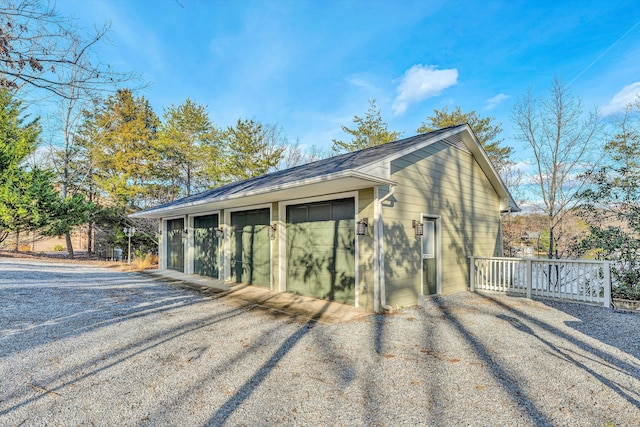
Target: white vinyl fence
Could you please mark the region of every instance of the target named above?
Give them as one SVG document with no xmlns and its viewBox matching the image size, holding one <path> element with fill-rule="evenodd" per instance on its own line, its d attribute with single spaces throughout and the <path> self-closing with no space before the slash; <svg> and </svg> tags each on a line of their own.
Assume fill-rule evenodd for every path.
<svg viewBox="0 0 640 427">
<path fill-rule="evenodd" d="M 583 260 L 569 260 L 518 258 L 486 257 L 470 257 L 470 291 L 485 290 L 525 296 L 529 298 L 535 296 L 568 300 L 602 305 L 609 308 L 611 304 L 611 283 L 610 266 L 608 262 Z"/>
</svg>

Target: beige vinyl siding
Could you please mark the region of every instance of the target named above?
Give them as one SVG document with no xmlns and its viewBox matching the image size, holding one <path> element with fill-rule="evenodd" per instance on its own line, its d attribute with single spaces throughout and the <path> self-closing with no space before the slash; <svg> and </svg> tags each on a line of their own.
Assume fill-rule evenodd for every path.
<svg viewBox="0 0 640 427">
<path fill-rule="evenodd" d="M 500 246 L 499 212 L 500 200 L 495 190 L 471 154 L 442 142 L 438 142 L 395 160 L 391 164 L 391 179 L 398 182 L 392 206 L 383 206 L 385 228 L 385 258 L 387 304 L 396 305 L 406 305 L 415 304 L 422 287 L 421 269 L 422 265 L 420 241 L 415 238 L 411 220 L 421 220 L 421 214 L 440 216 L 442 294 L 447 294 L 467 289 L 468 273 L 468 256 L 473 255 L 493 256 L 498 254 Z"/>
<path fill-rule="evenodd" d="M 364 236 L 358 236 L 359 251 L 358 256 L 359 280 L 358 286 L 359 298 L 359 307 L 371 311 L 374 309 L 373 278 L 374 271 L 373 266 L 373 260 L 374 252 L 373 245 L 374 207 L 374 189 L 372 188 L 358 190 L 358 214 L 356 221 L 368 217 L 369 225 Z"/>
</svg>

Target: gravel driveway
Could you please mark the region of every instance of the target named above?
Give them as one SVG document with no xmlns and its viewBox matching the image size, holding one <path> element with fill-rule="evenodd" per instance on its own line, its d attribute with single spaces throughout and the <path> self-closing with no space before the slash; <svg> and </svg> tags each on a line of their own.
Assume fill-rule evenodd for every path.
<svg viewBox="0 0 640 427">
<path fill-rule="evenodd" d="M 0 258 L 0 426 L 37 425 L 178 425 L 182 426 L 229 425 L 396 426 L 400 425 L 469 426 L 517 425 L 640 426 L 640 316 L 582 305 L 463 293 L 431 300 L 426 308 L 410 308 L 389 316 L 370 316 L 342 324 L 305 323 L 273 314 L 254 305 L 232 306 L 220 299 L 152 280 L 146 276 L 83 265 Z"/>
</svg>

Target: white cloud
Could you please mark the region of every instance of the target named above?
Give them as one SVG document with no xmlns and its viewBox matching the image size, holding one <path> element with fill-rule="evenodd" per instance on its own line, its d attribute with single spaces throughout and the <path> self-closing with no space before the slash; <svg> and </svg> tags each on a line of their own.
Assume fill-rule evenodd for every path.
<svg viewBox="0 0 640 427">
<path fill-rule="evenodd" d="M 509 96 L 502 93 L 501 93 L 491 98 L 486 100 L 485 103 L 486 109 L 490 110 L 493 109 L 503 102 L 509 98 L 511 97 Z"/>
<path fill-rule="evenodd" d="M 352 75 L 347 78 L 347 82 L 355 86 L 369 90 L 374 88 L 374 87 L 366 78 L 359 74 L 356 74 Z"/>
<path fill-rule="evenodd" d="M 437 96 L 445 89 L 457 84 L 458 74 L 457 69 L 450 69 L 438 70 L 435 66 L 418 64 L 408 69 L 400 80 L 400 82 L 396 89 L 397 94 L 392 107 L 396 115 L 400 115 L 405 112 L 409 104 L 421 101 L 431 97 Z"/>
<path fill-rule="evenodd" d="M 610 102 L 601 108 L 601 112 L 604 117 L 624 110 L 626 106 L 638 100 L 638 96 L 640 95 L 640 82 L 635 82 L 625 87 L 614 95 Z"/>
</svg>

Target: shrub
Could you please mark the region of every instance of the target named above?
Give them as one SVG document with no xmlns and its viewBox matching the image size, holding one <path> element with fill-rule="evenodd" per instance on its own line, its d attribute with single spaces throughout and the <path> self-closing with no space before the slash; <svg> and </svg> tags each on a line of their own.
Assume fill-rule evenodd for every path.
<svg viewBox="0 0 640 427">
<path fill-rule="evenodd" d="M 640 300 L 640 270 L 636 268 L 630 268 L 629 264 L 619 263 L 614 263 L 612 266 L 612 297 L 631 300 Z"/>
<path fill-rule="evenodd" d="M 134 269 L 143 270 L 150 269 L 157 265 L 158 261 L 158 256 L 153 254 L 142 254 L 132 261 L 132 265 Z"/>
<path fill-rule="evenodd" d="M 64 250 L 62 249 L 64 249 L 62 245 L 61 245 L 58 244 L 53 247 L 53 251 L 59 252 Z"/>
</svg>

